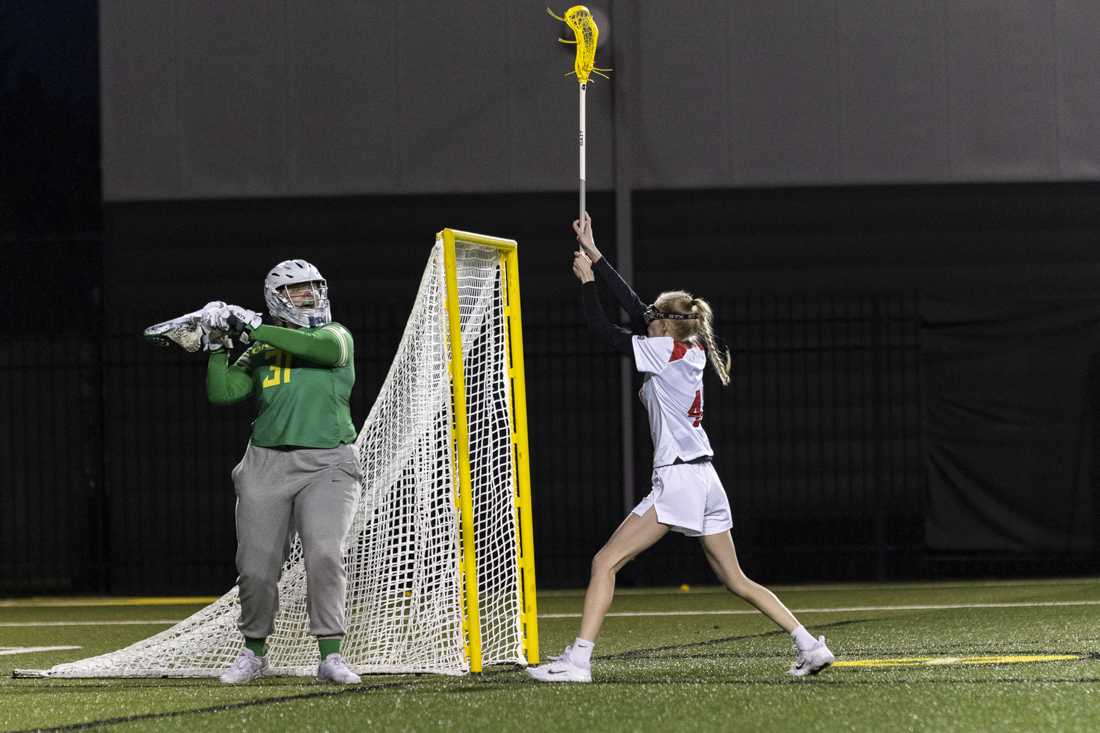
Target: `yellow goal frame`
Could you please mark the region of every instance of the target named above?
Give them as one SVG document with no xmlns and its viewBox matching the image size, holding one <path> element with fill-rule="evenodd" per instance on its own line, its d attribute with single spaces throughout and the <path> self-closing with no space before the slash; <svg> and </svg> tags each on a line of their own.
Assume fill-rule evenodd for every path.
<svg viewBox="0 0 1100 733">
<path fill-rule="evenodd" d="M 467 409 L 456 271 L 456 241 L 495 249 L 499 254 L 504 284 L 502 291 L 505 324 L 505 358 L 510 391 L 514 505 L 516 509 L 517 544 L 516 555 L 521 638 L 526 659 L 529 664 L 539 663 L 539 654 L 526 401 L 519 280 L 518 247 L 517 241 L 446 228 L 437 234 L 443 245 L 444 264 L 454 406 L 454 454 L 459 486 L 458 504 L 461 518 L 463 597 L 462 601 L 465 648 L 471 672 L 482 672 L 482 666 L 477 561 L 474 543 L 473 509 Z"/>
</svg>

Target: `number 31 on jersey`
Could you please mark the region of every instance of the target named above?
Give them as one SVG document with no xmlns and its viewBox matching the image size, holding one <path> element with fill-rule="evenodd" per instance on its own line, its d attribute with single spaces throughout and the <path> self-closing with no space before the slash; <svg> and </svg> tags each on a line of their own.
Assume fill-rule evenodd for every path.
<svg viewBox="0 0 1100 733">
<path fill-rule="evenodd" d="M 269 349 L 264 352 L 268 365 L 268 373 L 264 378 L 262 384 L 264 389 L 291 382 L 292 372 L 292 354 L 276 349 Z"/>
</svg>

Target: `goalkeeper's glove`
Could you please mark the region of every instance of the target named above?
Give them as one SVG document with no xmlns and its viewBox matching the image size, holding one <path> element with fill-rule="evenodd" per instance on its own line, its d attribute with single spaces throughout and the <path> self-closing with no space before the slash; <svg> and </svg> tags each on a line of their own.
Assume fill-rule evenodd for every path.
<svg viewBox="0 0 1100 733">
<path fill-rule="evenodd" d="M 226 303 L 222 301 L 212 301 L 202 308 L 199 314 L 199 321 L 204 333 L 208 333 L 216 331 L 224 332 L 228 330 L 226 322 L 226 317 L 228 314 L 228 307 Z"/>
<path fill-rule="evenodd" d="M 210 352 L 217 352 L 226 349 L 231 349 L 234 343 L 225 332 L 217 330 L 208 330 L 203 326 L 200 331 L 202 331 L 201 342 L 203 351 Z"/>
<path fill-rule="evenodd" d="M 250 335 L 251 331 L 262 324 L 262 317 L 260 313 L 233 305 L 227 306 L 228 314 L 226 318 L 227 331 L 230 335 L 238 338 L 241 342 L 246 344 L 250 342 Z"/>
<path fill-rule="evenodd" d="M 200 339 L 202 351 L 211 353 L 232 348 L 233 344 L 226 334 L 226 329 L 212 326 L 211 322 L 216 319 L 216 315 L 226 308 L 226 303 L 222 301 L 210 301 L 199 312 L 198 330 L 202 333 Z"/>
<path fill-rule="evenodd" d="M 203 325 L 208 325 L 207 320 L 215 314 L 228 306 L 224 301 L 211 301 L 206 304 L 198 313 L 199 318 Z"/>
<path fill-rule="evenodd" d="M 204 309 L 202 318 L 204 329 L 209 332 L 220 331 L 231 337 L 237 337 L 241 342 L 246 344 L 250 342 L 249 333 L 263 322 L 259 313 L 234 305 L 223 305 L 208 310 Z"/>
</svg>

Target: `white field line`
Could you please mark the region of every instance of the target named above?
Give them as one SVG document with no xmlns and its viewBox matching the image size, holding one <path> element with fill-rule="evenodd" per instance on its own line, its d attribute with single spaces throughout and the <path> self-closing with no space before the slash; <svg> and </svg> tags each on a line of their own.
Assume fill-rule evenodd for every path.
<svg viewBox="0 0 1100 733">
<path fill-rule="evenodd" d="M 1025 602 L 983 603 L 871 606 L 861 606 L 826 608 L 805 608 L 791 609 L 794 614 L 817 613 L 844 613 L 878 611 L 909 611 L 932 610 L 978 609 L 1084 606 L 1100 606 L 1100 600 L 1082 600 L 1077 601 Z M 742 615 L 751 615 L 761 613 L 754 609 L 721 609 L 723 610 L 628 612 L 607 613 L 607 617 L 646 617 L 679 616 Z M 539 614 L 539 618 L 581 618 L 580 613 L 548 614 Z"/>
<path fill-rule="evenodd" d="M 1077 578 L 1052 578 L 1005 580 L 983 580 L 960 582 L 942 582 L 938 581 L 914 582 L 852 583 L 788 584 L 779 583 L 767 586 L 774 591 L 788 593 L 808 591 L 842 592 L 866 590 L 871 591 L 899 591 L 1001 588 L 1024 588 L 1033 587 L 1044 588 L 1095 585 L 1100 579 L 1096 577 L 1081 577 Z M 678 587 L 662 587 L 648 588 L 627 587 L 616 590 L 616 597 L 634 595 L 679 595 L 685 592 Z M 553 597 L 583 595 L 584 588 L 568 590 L 557 589 L 539 591 L 539 596 Z M 691 592 L 701 594 L 728 594 L 724 587 L 716 585 L 691 586 Z"/>
<path fill-rule="evenodd" d="M 791 611 L 796 614 L 819 613 L 842 613 L 896 611 L 927 611 L 969 609 L 1027 608 L 1050 607 L 1100 606 L 1100 600 L 1082 600 L 1076 601 L 933 604 L 891 605 L 887 606 L 860 606 L 825 608 L 796 608 Z M 17 628 L 90 626 L 172 625 L 184 619 L 158 619 L 152 620 L 53 621 L 0 622 L 0 628 Z M 608 617 L 715 616 L 738 615 L 754 615 L 760 611 L 749 609 L 719 609 L 715 610 L 696 610 L 617 612 L 608 613 Z M 554 614 L 539 614 L 540 619 L 566 619 L 581 618 L 581 613 L 558 613 Z"/>
<path fill-rule="evenodd" d="M 5 655 L 11 655 L 37 653 L 43 652 L 69 650 L 76 650 L 82 648 L 79 646 L 40 646 L 38 647 L 0 647 L 0 656 Z"/>
</svg>

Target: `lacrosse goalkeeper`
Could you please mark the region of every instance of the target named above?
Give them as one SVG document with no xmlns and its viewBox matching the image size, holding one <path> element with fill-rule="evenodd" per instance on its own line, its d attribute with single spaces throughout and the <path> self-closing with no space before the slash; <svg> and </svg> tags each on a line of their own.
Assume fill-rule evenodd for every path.
<svg viewBox="0 0 1100 733">
<path fill-rule="evenodd" d="M 255 395 L 257 407 L 248 447 L 232 474 L 236 492 L 237 568 L 241 612 L 239 622 L 245 648 L 219 679 L 226 684 L 244 683 L 262 676 L 267 668 L 267 638 L 272 634 L 278 606 L 277 583 L 295 531 L 301 537 L 306 571 L 309 632 L 319 640 L 320 658 L 317 680 L 347 684 L 360 682 L 339 653 L 345 629 L 343 543 L 353 517 L 361 473 L 353 443 L 356 436 L 348 402 L 355 380 L 352 337 L 346 328 L 332 321 L 326 281 L 316 267 L 301 259 L 279 262 L 266 276 L 263 294 L 274 325 L 262 325 L 260 313 L 215 301 L 202 310 L 201 320 L 203 348 L 208 351 L 207 396 L 213 404 L 233 404 Z M 248 347 L 231 365 L 228 352 L 234 338 Z"/>
</svg>

